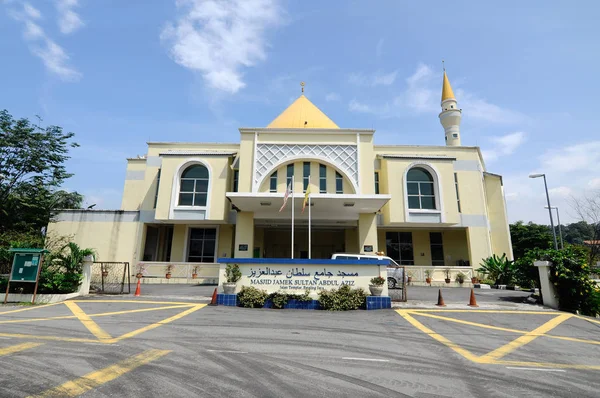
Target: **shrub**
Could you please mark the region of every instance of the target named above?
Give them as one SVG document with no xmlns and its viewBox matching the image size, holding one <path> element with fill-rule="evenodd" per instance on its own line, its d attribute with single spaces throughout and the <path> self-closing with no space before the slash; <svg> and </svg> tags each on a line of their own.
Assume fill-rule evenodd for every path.
<svg viewBox="0 0 600 398">
<path fill-rule="evenodd" d="M 481 268 L 477 269 L 477 271 L 487 274 L 488 278 L 495 281 L 495 284 L 501 285 L 499 284 L 507 285 L 512 283 L 514 277 L 513 274 L 513 261 L 507 259 L 505 253 L 500 257 L 494 255 L 483 260 L 481 264 Z"/>
<path fill-rule="evenodd" d="M 348 285 L 344 285 L 339 288 L 340 289 L 327 291 L 325 290 L 319 292 L 319 302 L 323 310 L 338 311 L 354 310 L 364 308 L 366 300 L 366 294 L 362 288 L 352 289 Z"/>
<path fill-rule="evenodd" d="M 549 261 L 552 263 L 551 267 L 550 278 L 551 282 L 556 286 L 559 300 L 559 309 L 572 312 L 579 312 L 585 315 L 595 316 L 600 313 L 600 294 L 596 285 L 590 277 L 591 271 L 588 261 L 588 254 L 584 248 L 574 246 L 570 246 L 561 250 L 547 250 L 539 252 L 540 258 L 537 260 Z"/>
<path fill-rule="evenodd" d="M 456 282 L 460 283 L 460 284 L 464 283 L 465 277 L 467 275 L 463 274 L 465 273 L 459 272 L 456 276 L 455 278 Z"/>
<path fill-rule="evenodd" d="M 312 298 L 310 297 L 310 293 L 307 289 L 303 295 L 295 294 L 291 294 L 276 292 L 272 293 L 268 295 L 267 300 L 271 300 L 272 304 L 272 307 L 276 309 L 280 309 L 284 308 L 286 304 L 288 304 L 289 300 L 296 300 L 305 302 L 312 301 Z"/>
<path fill-rule="evenodd" d="M 490 279 L 484 279 L 479 283 L 486 284 L 491 286 L 495 285 L 495 281 Z"/>
<path fill-rule="evenodd" d="M 383 285 L 386 281 L 383 277 L 379 276 L 375 277 L 370 280 L 370 284 L 376 286 L 383 286 Z"/>
<path fill-rule="evenodd" d="M 241 279 L 242 275 L 238 264 L 227 264 L 226 269 L 226 278 L 228 283 L 235 283 Z"/>
<path fill-rule="evenodd" d="M 264 305 L 268 295 L 267 295 L 266 291 L 262 290 L 252 287 L 243 286 L 238 294 L 238 302 L 240 306 L 247 308 L 262 308 Z"/>
</svg>

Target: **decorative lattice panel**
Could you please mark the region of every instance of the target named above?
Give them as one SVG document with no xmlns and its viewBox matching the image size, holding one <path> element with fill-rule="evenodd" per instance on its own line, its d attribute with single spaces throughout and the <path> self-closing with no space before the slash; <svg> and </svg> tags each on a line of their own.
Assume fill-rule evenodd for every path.
<svg viewBox="0 0 600 398">
<path fill-rule="evenodd" d="M 357 147 L 354 145 L 332 145 L 276 144 L 257 144 L 256 167 L 253 188 L 255 192 L 259 189 L 259 182 L 272 170 L 275 165 L 282 163 L 289 159 L 296 159 L 304 157 L 309 158 L 319 158 L 324 159 L 338 168 L 348 176 L 358 188 L 358 160 Z"/>
</svg>

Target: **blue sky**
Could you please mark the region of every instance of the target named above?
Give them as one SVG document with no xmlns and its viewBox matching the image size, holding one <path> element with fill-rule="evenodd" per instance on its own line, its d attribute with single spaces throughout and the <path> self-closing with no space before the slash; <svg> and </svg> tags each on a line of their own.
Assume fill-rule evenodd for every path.
<svg viewBox="0 0 600 398">
<path fill-rule="evenodd" d="M 444 2 L 385 1 L 171 0 L 0 0 L 0 108 L 6 108 L 16 117 L 41 116 L 46 124 L 57 124 L 74 133 L 81 147 L 73 150 L 68 166 L 75 175 L 64 187 L 84 193 L 87 204 L 97 203 L 97 208 L 118 208 L 125 176 L 125 158 L 146 153 L 146 141 L 238 142 L 238 127 L 264 127 L 300 94 L 299 81 L 306 81 L 306 95 L 342 128 L 376 128 L 375 143 L 444 145 L 444 134 L 438 119 L 442 72 L 441 60 L 445 58 L 447 71 L 463 113 L 461 132 L 463 145 L 477 145 L 483 149 L 488 171 L 504 175 L 509 218 L 548 223 L 542 180 L 527 179 L 529 172 L 546 172 L 553 204 L 560 206 L 562 222 L 578 218 L 569 204 L 570 198 L 600 188 L 600 143 L 598 107 L 600 53 L 598 49 L 600 2 L 580 0 L 574 8 L 564 1 Z"/>
</svg>

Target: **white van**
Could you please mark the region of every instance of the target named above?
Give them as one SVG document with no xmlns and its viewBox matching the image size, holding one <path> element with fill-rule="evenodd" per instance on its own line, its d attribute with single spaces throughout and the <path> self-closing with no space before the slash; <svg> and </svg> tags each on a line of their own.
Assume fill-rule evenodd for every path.
<svg viewBox="0 0 600 398">
<path fill-rule="evenodd" d="M 406 278 L 403 271 L 404 269 L 399 266 L 394 260 L 387 256 L 372 254 L 367 255 L 365 254 L 336 253 L 332 255 L 331 259 L 344 260 L 387 260 L 390 262 L 387 268 L 387 277 L 388 289 L 392 289 L 397 287 L 398 285 L 402 285 L 402 280 Z"/>
</svg>

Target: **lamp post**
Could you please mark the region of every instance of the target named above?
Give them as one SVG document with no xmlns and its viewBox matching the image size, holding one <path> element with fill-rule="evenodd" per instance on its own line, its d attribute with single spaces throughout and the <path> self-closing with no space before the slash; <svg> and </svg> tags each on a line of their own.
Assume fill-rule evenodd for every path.
<svg viewBox="0 0 600 398">
<path fill-rule="evenodd" d="M 562 233 L 561 222 L 560 224 L 559 210 L 557 206 L 552 206 L 551 209 L 555 209 L 557 213 L 557 218 L 559 234 L 560 237 L 561 249 L 564 249 L 564 243 Z M 548 207 L 546 206 L 545 208 L 547 209 Z"/>
<path fill-rule="evenodd" d="M 548 208 L 550 219 L 551 227 L 553 235 L 554 245 L 556 250 L 558 250 L 558 245 L 556 236 L 556 232 L 554 228 L 552 212 L 547 185 L 546 178 L 545 174 L 532 174 L 528 176 L 530 177 L 528 178 L 536 178 L 543 177 L 544 181 L 545 189 L 547 200 Z"/>
</svg>

